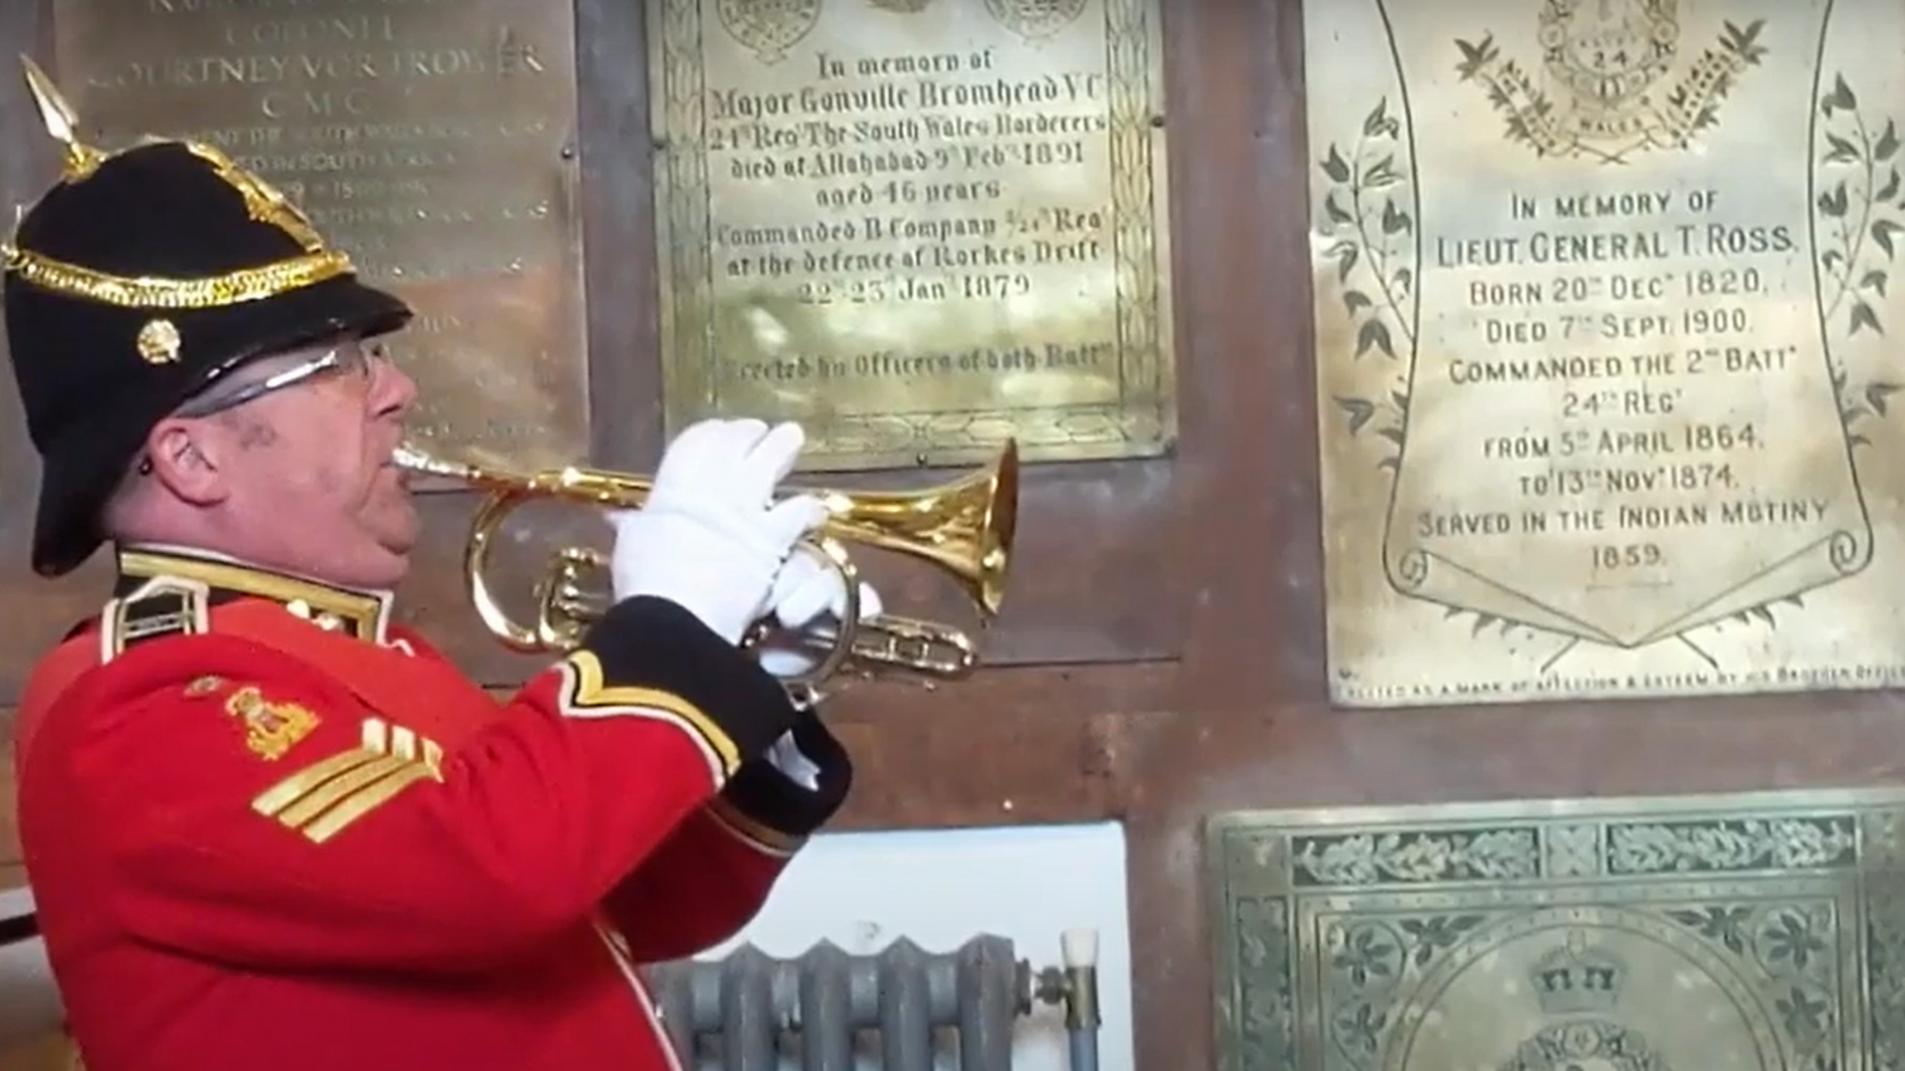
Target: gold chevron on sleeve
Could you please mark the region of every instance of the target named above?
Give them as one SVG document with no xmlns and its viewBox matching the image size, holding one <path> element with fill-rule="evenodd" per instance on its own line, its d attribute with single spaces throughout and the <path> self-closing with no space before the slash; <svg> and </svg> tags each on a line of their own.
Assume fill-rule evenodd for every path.
<svg viewBox="0 0 1905 1071">
<path fill-rule="evenodd" d="M 689 735 L 702 752 L 717 783 L 732 775 L 740 764 L 739 748 L 713 720 L 690 701 L 667 691 L 647 687 L 607 684 L 599 658 L 587 650 L 576 651 L 561 663 L 565 683 L 560 692 L 561 713 L 572 718 L 595 718 L 619 716 L 648 718 L 672 724 Z"/>
<path fill-rule="evenodd" d="M 360 746 L 309 765 L 269 788 L 252 801 L 255 811 L 301 833 L 315 843 L 323 843 L 420 780 L 441 781 L 442 749 L 434 742 L 377 717 L 364 720 Z"/>
</svg>

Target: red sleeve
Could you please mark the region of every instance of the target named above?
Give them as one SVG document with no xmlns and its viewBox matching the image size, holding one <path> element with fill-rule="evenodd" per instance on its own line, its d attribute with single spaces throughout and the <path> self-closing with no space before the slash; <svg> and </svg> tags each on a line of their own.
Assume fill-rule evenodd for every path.
<svg viewBox="0 0 1905 1071">
<path fill-rule="evenodd" d="M 807 838 L 838 810 L 850 788 L 852 768 L 846 751 L 811 712 L 801 714 L 792 731 L 793 743 L 817 771 L 813 789 L 795 783 L 765 758 L 749 761 L 718 795 L 691 815 L 653 855 L 614 888 L 603 904 L 608 917 L 627 940 L 633 957 L 640 962 L 659 962 L 692 956 L 733 936 L 757 914 L 779 876 Z"/>
<path fill-rule="evenodd" d="M 104 670 L 92 695 L 68 695 L 80 728 L 69 753 L 71 781 L 91 788 L 86 815 L 106 844 L 112 909 L 138 938 L 259 969 L 373 967 L 448 970 L 507 961 L 590 917 L 617 881 L 662 849 L 684 817 L 695 813 L 796 716 L 776 682 L 674 604 L 641 598 L 615 607 L 576 654 L 530 682 L 496 721 L 449 753 L 406 727 L 406 710 L 370 711 L 338 683 L 293 659 L 228 636 L 196 636 L 129 652 Z"/>
</svg>

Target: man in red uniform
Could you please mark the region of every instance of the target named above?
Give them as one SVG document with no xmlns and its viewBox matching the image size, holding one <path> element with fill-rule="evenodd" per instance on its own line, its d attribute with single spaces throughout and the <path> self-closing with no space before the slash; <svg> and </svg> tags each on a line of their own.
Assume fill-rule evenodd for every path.
<svg viewBox="0 0 1905 1071">
<path fill-rule="evenodd" d="M 697 424 L 668 447 L 648 507 L 616 517 L 613 606 L 578 649 L 499 703 L 392 616 L 391 591 L 403 577 L 418 526 L 402 473 L 390 463 L 416 388 L 374 342 L 409 318 L 401 301 L 365 286 L 292 205 L 211 148 L 167 140 L 107 154 L 69 140 L 63 178 L 26 215 L 4 252 L 5 322 L 12 362 L 44 470 L 32 557 L 38 572 L 62 575 L 110 541 L 119 565 L 112 599 L 35 667 L 17 731 L 22 841 L 48 947 L 77 1044 L 92 1071 L 664 1068 L 674 1064 L 635 967 L 691 954 L 729 936 L 755 913 L 790 854 L 844 799 L 851 769 L 844 751 L 739 641 L 758 618 L 816 626 L 840 603 L 840 582 L 789 551 L 823 516 L 817 501 L 773 494 L 802 446 L 799 428 L 740 421 Z"/>
</svg>

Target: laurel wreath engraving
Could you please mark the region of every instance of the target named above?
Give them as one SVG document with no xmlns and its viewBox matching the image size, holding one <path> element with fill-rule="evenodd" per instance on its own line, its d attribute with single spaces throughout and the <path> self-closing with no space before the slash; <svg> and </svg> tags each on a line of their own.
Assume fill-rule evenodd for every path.
<svg viewBox="0 0 1905 1071">
<path fill-rule="evenodd" d="M 1886 331 L 1873 300 L 1887 297 L 1891 265 L 1905 231 L 1905 198 L 1901 198 L 1902 179 L 1898 160 L 1901 142 L 1897 119 L 1888 119 L 1882 129 L 1861 110 L 1858 96 L 1840 72 L 1832 89 L 1820 100 L 1824 154 L 1818 164 L 1823 173 L 1844 173 L 1836 182 L 1823 183 L 1815 208 L 1822 223 L 1817 233 L 1831 244 L 1821 255 L 1820 267 L 1829 284 L 1830 297 L 1822 317 L 1830 325 L 1844 313 L 1847 339 L 1858 338 L 1863 330 L 1882 336 Z M 1839 398 L 1842 421 L 1854 446 L 1870 446 L 1870 440 L 1853 429 L 1862 419 L 1887 417 L 1890 396 L 1905 387 L 1901 383 L 1877 378 L 1857 383 L 1836 355 L 1831 361 L 1833 383 Z"/>
<path fill-rule="evenodd" d="M 1857 836 L 1850 819 L 1719 822 L 1676 825 L 1647 824 L 1616 826 L 1610 830 L 1610 871 L 1619 874 L 1642 874 L 1731 871 L 1776 867 L 1780 869 L 1808 869 L 1839 865 L 1850 859 L 1857 846 Z"/>
<path fill-rule="evenodd" d="M 1359 835 L 1335 839 L 1303 839 L 1291 862 L 1307 883 L 1326 885 L 1367 885 L 1386 881 L 1419 882 L 1459 879 L 1509 879 L 1534 877 L 1540 870 L 1534 831 L 1530 829 L 1500 829 L 1473 834 Z"/>
<path fill-rule="evenodd" d="M 1398 360 L 1397 335 L 1411 348 L 1415 343 L 1413 322 L 1404 307 L 1416 283 L 1413 266 L 1406 261 L 1416 220 L 1400 205 L 1408 203 L 1407 162 L 1401 162 L 1400 121 L 1389 114 L 1388 97 L 1383 97 L 1366 117 L 1359 138 L 1346 158 L 1334 142 L 1320 165 L 1332 185 L 1323 203 L 1330 234 L 1339 235 L 1326 252 L 1336 263 L 1345 311 L 1355 326 L 1357 360 L 1376 352 L 1393 361 Z M 1399 369 L 1388 397 L 1337 396 L 1335 401 L 1345 414 L 1352 437 L 1374 421 L 1377 435 L 1391 442 L 1392 449 L 1378 467 L 1397 472 L 1408 426 L 1409 402 L 1407 373 Z"/>
</svg>

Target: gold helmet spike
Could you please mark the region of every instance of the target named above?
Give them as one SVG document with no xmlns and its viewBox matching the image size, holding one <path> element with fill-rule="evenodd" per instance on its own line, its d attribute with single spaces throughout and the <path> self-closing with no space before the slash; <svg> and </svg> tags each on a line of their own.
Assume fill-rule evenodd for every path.
<svg viewBox="0 0 1905 1071">
<path fill-rule="evenodd" d="M 63 173 L 69 180 L 80 181 L 90 175 L 106 157 L 106 153 L 80 142 L 77 113 L 42 69 L 28 55 L 20 54 L 25 77 L 48 133 L 66 148 Z"/>
</svg>

